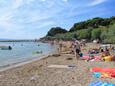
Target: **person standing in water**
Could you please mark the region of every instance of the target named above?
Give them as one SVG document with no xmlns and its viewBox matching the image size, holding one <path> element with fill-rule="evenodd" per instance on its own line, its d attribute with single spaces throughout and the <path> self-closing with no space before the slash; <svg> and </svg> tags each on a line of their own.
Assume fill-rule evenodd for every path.
<svg viewBox="0 0 115 86">
<path fill-rule="evenodd" d="M 61 39 L 58 44 L 59 45 L 59 49 L 58 47 L 59 54 L 61 54 L 63 45 L 63 43 Z"/>
</svg>

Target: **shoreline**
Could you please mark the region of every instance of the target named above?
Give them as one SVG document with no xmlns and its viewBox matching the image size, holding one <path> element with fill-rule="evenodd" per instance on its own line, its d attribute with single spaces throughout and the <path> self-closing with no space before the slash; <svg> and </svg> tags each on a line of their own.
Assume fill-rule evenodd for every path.
<svg viewBox="0 0 115 86">
<path fill-rule="evenodd" d="M 29 60 L 16 63 L 10 64 L 6 67 L 4 68 L 0 68 L 0 72 L 6 71 L 10 69 L 14 69 L 14 68 L 22 66 L 33 62 L 38 61 L 42 59 L 46 58 L 51 55 L 49 53 L 48 55 L 44 55 L 40 57 L 32 59 L 29 59 Z M 52 55 L 53 55 L 53 54 L 52 53 Z M 3 65 L 3 67 L 4 67 L 4 66 Z"/>
<path fill-rule="evenodd" d="M 40 55 L 34 56 L 30 56 L 33 58 L 26 59 L 22 61 L 16 62 L 9 64 L 5 64 L 7 65 L 0 66 L 0 72 L 7 71 L 7 70 L 15 68 L 21 66 L 31 63 L 35 61 L 39 61 L 40 60 L 48 57 L 49 56 L 53 56 L 51 55 L 57 54 L 58 49 L 57 45 L 54 46 L 57 48 L 53 49 L 55 50 L 46 54 L 42 54 L 39 56 Z"/>
</svg>

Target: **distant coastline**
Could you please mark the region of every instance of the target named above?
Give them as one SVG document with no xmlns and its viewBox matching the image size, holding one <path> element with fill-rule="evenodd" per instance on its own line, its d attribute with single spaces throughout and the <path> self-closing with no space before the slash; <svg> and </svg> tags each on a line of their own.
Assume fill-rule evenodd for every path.
<svg viewBox="0 0 115 86">
<path fill-rule="evenodd" d="M 38 39 L 30 39 L 32 40 L 28 39 L 18 40 L 19 39 L 15 40 L 8 40 L 0 39 L 0 42 L 40 42 L 40 40 Z"/>
</svg>

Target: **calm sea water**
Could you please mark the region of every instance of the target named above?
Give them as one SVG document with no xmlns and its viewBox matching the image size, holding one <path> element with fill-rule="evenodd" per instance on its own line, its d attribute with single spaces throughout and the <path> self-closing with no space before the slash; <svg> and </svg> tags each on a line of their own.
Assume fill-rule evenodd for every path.
<svg viewBox="0 0 115 86">
<path fill-rule="evenodd" d="M 49 44 L 45 43 L 31 42 L 0 42 L 0 45 L 10 45 L 12 48 L 12 50 L 0 50 L 0 68 L 3 67 L 13 64 L 18 63 L 25 61 L 29 61 L 28 60 L 41 57 L 41 56 L 50 54 L 55 53 L 57 49 L 56 50 L 56 46 L 53 46 Z M 41 51 L 40 52 L 42 51 L 42 53 L 35 53 L 37 52 Z"/>
</svg>

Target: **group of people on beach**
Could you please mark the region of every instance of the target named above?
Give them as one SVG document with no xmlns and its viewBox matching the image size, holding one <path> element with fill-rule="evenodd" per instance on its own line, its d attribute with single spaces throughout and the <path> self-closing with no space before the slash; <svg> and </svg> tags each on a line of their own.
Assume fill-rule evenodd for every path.
<svg viewBox="0 0 115 86">
<path fill-rule="evenodd" d="M 110 50 L 112 50 L 112 48 L 109 48 L 105 47 L 105 49 L 101 48 L 100 47 L 101 56 L 101 60 L 106 61 L 104 60 L 108 59 L 112 61 L 115 61 L 115 55 L 112 56 L 110 53 Z"/>
<path fill-rule="evenodd" d="M 87 53 L 89 56 L 89 58 L 87 58 L 87 61 L 89 61 L 93 59 L 95 59 L 95 55 L 98 54 L 100 55 L 100 60 L 103 61 L 107 60 L 108 59 L 110 61 L 115 61 L 115 57 L 113 54 L 113 57 L 110 53 L 110 50 L 114 48 L 112 47 L 111 49 L 106 47 L 105 48 L 105 49 L 101 47 L 99 48 L 90 48 Z M 73 40 L 71 44 L 71 50 L 72 52 L 75 56 L 77 60 L 82 58 L 79 58 L 83 56 L 82 48 L 83 49 L 86 45 L 84 41 L 83 41 Z M 58 45 L 59 43 L 59 52 L 61 52 L 63 45 L 62 41 L 59 41 Z"/>
<path fill-rule="evenodd" d="M 94 61 L 96 59 L 95 56 L 97 54 L 101 55 L 98 57 L 101 57 L 97 59 L 99 60 L 104 61 L 115 61 L 115 55 L 112 56 L 110 53 L 110 50 L 113 50 L 113 47 L 107 48 L 106 46 L 105 49 L 101 47 L 100 48 L 96 48 L 90 49 L 89 50 L 87 53 L 89 56 L 89 58 L 87 58 L 87 61 L 93 60 Z M 77 60 L 81 57 L 83 56 L 83 54 L 81 48 L 82 47 L 86 46 L 85 45 L 85 43 L 83 46 L 83 42 L 78 42 L 80 41 L 76 40 L 72 43 L 73 49 L 73 51 Z"/>
</svg>

